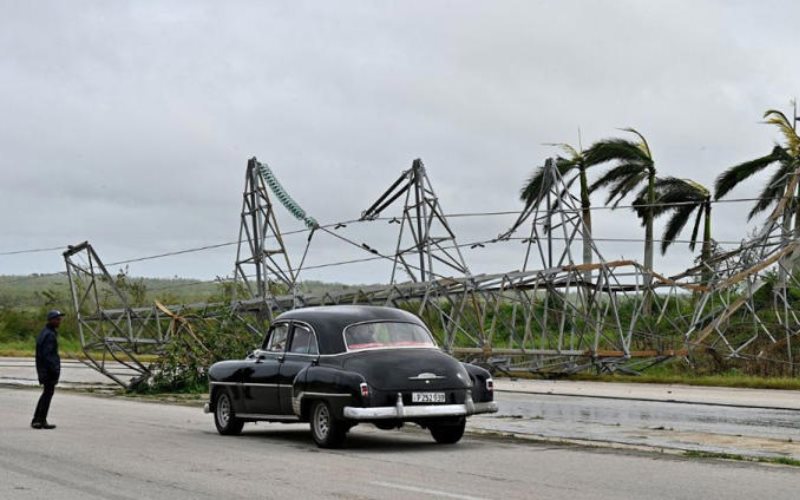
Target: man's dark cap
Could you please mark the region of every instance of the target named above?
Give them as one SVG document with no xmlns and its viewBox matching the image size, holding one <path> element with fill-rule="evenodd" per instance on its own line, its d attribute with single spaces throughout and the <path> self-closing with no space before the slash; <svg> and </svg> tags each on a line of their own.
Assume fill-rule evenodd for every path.
<svg viewBox="0 0 800 500">
<path fill-rule="evenodd" d="M 56 318 L 65 316 L 65 314 L 58 310 L 52 310 L 47 313 L 47 320 L 49 321 Z"/>
</svg>

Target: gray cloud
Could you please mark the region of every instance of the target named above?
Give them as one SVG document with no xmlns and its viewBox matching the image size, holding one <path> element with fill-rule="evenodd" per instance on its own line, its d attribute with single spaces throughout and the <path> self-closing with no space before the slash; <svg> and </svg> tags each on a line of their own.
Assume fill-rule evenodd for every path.
<svg viewBox="0 0 800 500">
<path fill-rule="evenodd" d="M 575 142 L 580 128 L 584 144 L 618 133 L 616 127 L 635 126 L 648 136 L 661 172 L 711 184 L 721 168 L 769 151 L 776 134 L 757 121 L 767 107 L 786 107 L 800 78 L 792 53 L 796 29 L 789 23 L 800 11 L 794 2 L 577 2 L 141 2 L 8 2 L 4 2 L 0 31 L 0 196 L 6 208 L 0 214 L 0 251 L 68 244 L 89 238 L 108 261 L 236 239 L 245 161 L 254 154 L 271 164 L 285 186 L 310 214 L 325 222 L 355 218 L 417 157 L 423 157 L 446 212 L 514 210 L 520 184 L 552 149 L 545 142 Z M 130 269 L 137 274 L 209 277 L 231 272 L 234 249 L 139 263 Z M 519 268 L 523 245 L 506 243 L 464 253 L 476 272 Z M 639 238 L 643 233 L 630 212 L 602 212 L 595 217 L 598 238 Z M 354 282 L 387 280 L 389 266 L 378 263 L 311 272 L 305 277 Z M 462 242 L 494 237 L 514 220 L 512 216 L 452 220 Z M 57 253 L 0 258 L 0 273 L 48 272 L 63 268 Z M 746 204 L 715 208 L 715 236 L 722 241 L 743 238 Z M 326 235 L 316 236 L 308 265 L 363 256 Z M 377 222 L 366 227 L 347 227 L 346 234 L 388 252 L 394 245 L 393 226 Z M 683 246 L 656 260 L 659 271 L 676 272 L 690 264 L 691 256 Z M 641 257 L 641 244 L 601 244 L 606 257 Z M 735 193 L 752 197 L 760 185 L 756 178 Z M 305 239 L 289 238 L 294 259 L 298 261 Z M 281 227 L 294 230 L 301 225 L 282 213 Z"/>
</svg>

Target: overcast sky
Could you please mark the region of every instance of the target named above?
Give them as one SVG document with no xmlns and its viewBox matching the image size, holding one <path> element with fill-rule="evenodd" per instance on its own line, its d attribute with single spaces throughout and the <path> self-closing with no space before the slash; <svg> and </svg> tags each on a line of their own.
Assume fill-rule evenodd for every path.
<svg viewBox="0 0 800 500">
<path fill-rule="evenodd" d="M 555 152 L 547 143 L 577 141 L 580 128 L 583 144 L 620 133 L 618 127 L 634 126 L 648 137 L 660 174 L 689 177 L 709 186 L 722 168 L 767 153 L 778 135 L 759 120 L 767 108 L 790 110 L 788 102 L 800 92 L 800 67 L 796 63 L 800 3 L 793 1 L 418 1 L 376 2 L 22 1 L 0 1 L 0 252 L 62 246 L 89 239 L 106 262 L 236 240 L 246 159 L 253 155 L 270 164 L 291 195 L 322 223 L 357 218 L 417 156 L 423 159 L 445 212 L 518 210 L 518 189 L 537 164 Z M 208 278 L 231 273 L 236 248 L 227 248 L 134 264 L 129 270 L 136 275 Z M 497 272 L 520 268 L 525 248 L 516 241 L 464 252 L 473 272 Z M 303 278 L 365 283 L 388 281 L 391 266 L 382 262 L 309 271 Z M 63 271 L 60 251 L 0 257 L 0 274 Z M 643 231 L 630 211 L 595 212 L 595 236 L 602 238 L 641 238 Z M 714 235 L 717 240 L 739 240 L 746 235 L 748 203 L 715 206 Z M 462 242 L 492 238 L 512 223 L 514 216 L 453 219 L 452 224 Z M 307 265 L 361 257 L 367 254 L 321 233 L 313 239 Z M 391 253 L 396 225 L 378 222 L 341 229 L 342 234 Z M 670 274 L 688 267 L 693 256 L 681 245 L 656 261 L 656 270 Z M 642 260 L 642 244 L 603 244 L 600 249 L 609 260 L 620 256 Z M 756 178 L 732 193 L 736 197 L 755 196 L 762 181 Z M 288 237 L 292 261 L 299 262 L 305 237 Z M 278 216 L 284 231 L 303 227 L 282 210 Z"/>
</svg>

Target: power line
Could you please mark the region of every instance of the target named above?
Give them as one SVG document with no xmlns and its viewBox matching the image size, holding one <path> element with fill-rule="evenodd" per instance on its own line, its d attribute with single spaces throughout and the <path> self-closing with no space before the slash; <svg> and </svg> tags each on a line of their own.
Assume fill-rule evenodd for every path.
<svg viewBox="0 0 800 500">
<path fill-rule="evenodd" d="M 229 241 L 224 242 L 133 258 L 107 263 L 107 267 L 135 263 L 237 245 L 239 241 Z M 505 211 L 477 212 L 456 212 L 442 215 L 449 218 L 489 217 L 494 216 L 519 215 L 521 210 L 507 210 Z M 351 224 L 376 221 L 384 221 L 395 222 L 403 217 L 390 217 L 386 216 L 367 220 L 355 219 L 331 223 L 318 227 L 322 229 L 337 228 Z M 383 255 L 375 257 L 308 266 L 304 269 L 319 269 L 334 266 L 385 259 L 391 260 L 392 256 Z M 63 250 L 63 247 L 42 248 L 18 250 L 2 252 L 0 256 L 8 256 L 57 251 Z M 781 198 L 737 198 L 734 199 L 711 200 L 712 204 L 750 202 L 764 200 L 777 200 Z M 606 242 L 637 243 L 645 242 L 644 238 L 605 238 L 593 237 L 594 241 Z M 50 276 L 64 275 L 64 271 L 33 276 L 26 276 L 13 281 L 4 283 L 6 286 Z M 495 243 L 503 240 L 490 239 L 447 247 L 454 248 Z M 632 204 L 618 207 L 598 206 L 589 207 L 589 210 L 610 210 L 630 208 L 635 208 Z M 308 234 L 312 229 L 304 228 L 291 231 L 283 232 L 282 236 Z M 696 202 L 675 202 L 673 203 L 655 204 L 652 206 L 678 206 L 696 204 Z M 361 245 L 330 231 L 325 231 L 351 244 L 363 249 Z M 583 208 L 569 209 L 561 207 L 560 211 L 580 212 Z M 690 243 L 690 240 L 673 239 L 671 243 Z M 742 241 L 716 241 L 722 244 L 738 244 Z M 567 238 L 551 237 L 552 240 L 563 241 Z M 505 238 L 515 240 L 527 240 L 527 238 Z M 643 208 L 650 205 L 637 205 L 636 208 Z M 661 242 L 665 240 L 655 239 L 654 242 Z M 269 235 L 271 239 L 275 235 Z"/>
<path fill-rule="evenodd" d="M 179 255 L 215 249 L 238 244 L 238 240 L 233 242 L 228 242 L 206 245 L 198 247 L 174 251 L 158 254 L 146 256 L 113 262 L 107 263 L 106 266 L 113 266 L 133 263 Z"/>
<path fill-rule="evenodd" d="M 137 262 L 229 246 L 236 245 L 236 241 L 215 244 L 135 258 L 110 263 L 107 265 L 117 265 Z M 590 211 L 658 207 L 664 207 L 692 205 L 699 204 L 693 200 L 685 202 L 659 203 L 650 205 L 646 204 L 638 205 L 596 206 L 586 207 Z M 495 216 L 518 215 L 523 211 L 515 208 L 515 210 L 507 210 L 480 212 L 462 212 L 446 213 L 442 216 L 450 218 L 488 217 Z M 64 246 L 16 250 L 0 252 L 0 256 L 9 256 L 60 251 L 64 251 Z M 328 228 L 356 223 L 376 221 L 398 221 L 402 216 L 393 217 L 385 216 L 367 220 L 355 219 L 327 224 L 319 228 Z M 774 198 L 746 198 L 711 200 L 710 204 L 717 204 L 749 202 L 768 200 L 778 201 L 780 197 Z M 285 236 L 307 233 L 311 230 L 305 228 L 281 233 Z M 558 210 L 565 212 L 579 212 L 585 210 L 581 208 L 562 208 Z"/>
<path fill-rule="evenodd" d="M 238 244 L 238 240 L 214 244 L 134 258 L 108 263 L 107 265 L 119 265 L 139 262 L 161 258 L 214 249 Z M 586 207 L 590 211 L 657 207 L 694 205 L 699 203 L 692 201 L 680 202 L 635 205 L 599 206 Z M 522 210 L 508 210 L 481 212 L 458 212 L 442 214 L 444 217 L 451 218 L 488 217 L 494 216 L 519 215 Z M 54 247 L 16 250 L 0 252 L 0 256 L 8 256 L 50 252 L 64 250 L 63 246 Z M 319 228 L 329 228 L 343 225 L 380 220 L 387 221 L 398 221 L 401 217 L 390 217 L 386 216 L 367 220 L 355 219 L 327 224 Z M 779 198 L 746 198 L 711 200 L 711 204 L 749 202 L 767 200 L 777 201 Z M 281 233 L 286 236 L 309 233 L 310 229 L 305 228 Z M 558 209 L 563 212 L 579 212 L 585 210 L 581 208 L 562 208 Z"/>
<path fill-rule="evenodd" d="M 238 242 L 226 242 L 151 255 L 107 263 L 106 266 L 114 266 L 140 262 L 197 252 L 205 251 L 238 244 Z M 303 270 L 315 270 L 352 264 L 381 260 L 393 260 L 393 256 L 383 255 L 375 255 L 377 256 L 305 266 Z M 477 240 L 471 242 L 445 246 L 444 249 L 450 249 L 472 247 L 472 249 L 490 244 L 506 241 L 515 241 L 528 242 L 531 238 L 523 237 L 508 237 L 510 238 Z M 643 243 L 645 238 L 606 238 L 592 237 L 593 241 L 624 243 Z M 41 274 L 34 276 L 27 276 L 2 284 L 11 285 L 26 281 L 66 274 L 62 271 L 53 273 Z M 365 250 L 363 246 L 353 241 L 326 230 L 330 234 L 360 249 Z M 692 240 L 678 239 L 669 240 L 653 239 L 654 244 L 666 241 L 689 244 Z M 188 284 L 182 284 L 163 288 L 154 289 L 153 291 L 188 286 Z M 714 240 L 719 244 L 738 244 L 742 241 L 722 241 Z M 306 233 L 306 229 L 293 231 L 284 233 L 284 235 Z M 550 240 L 561 241 L 568 241 L 570 238 L 552 236 Z M 197 281 L 197 285 L 210 283 L 210 281 Z M 322 227 L 333 227 L 339 224 L 334 223 Z M 351 223 L 360 221 L 348 221 Z"/>
<path fill-rule="evenodd" d="M 0 252 L 0 256 L 9 256 L 27 254 L 40 253 L 56 251 L 63 250 L 64 248 L 62 245 L 57 247 L 29 249 L 9 251 Z"/>
</svg>

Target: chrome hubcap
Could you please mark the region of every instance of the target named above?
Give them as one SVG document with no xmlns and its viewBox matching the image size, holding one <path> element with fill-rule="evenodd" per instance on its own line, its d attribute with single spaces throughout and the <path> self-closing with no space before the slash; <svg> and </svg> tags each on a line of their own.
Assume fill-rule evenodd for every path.
<svg viewBox="0 0 800 500">
<path fill-rule="evenodd" d="M 227 426 L 230 419 L 231 411 L 230 406 L 230 402 L 227 396 L 224 395 L 219 398 L 216 410 L 217 418 L 220 423 L 223 427 Z"/>
<path fill-rule="evenodd" d="M 319 437 L 323 439 L 326 438 L 330 428 L 330 415 L 327 407 L 323 404 L 319 404 L 316 408 L 314 423 L 315 427 L 315 431 Z"/>
</svg>

